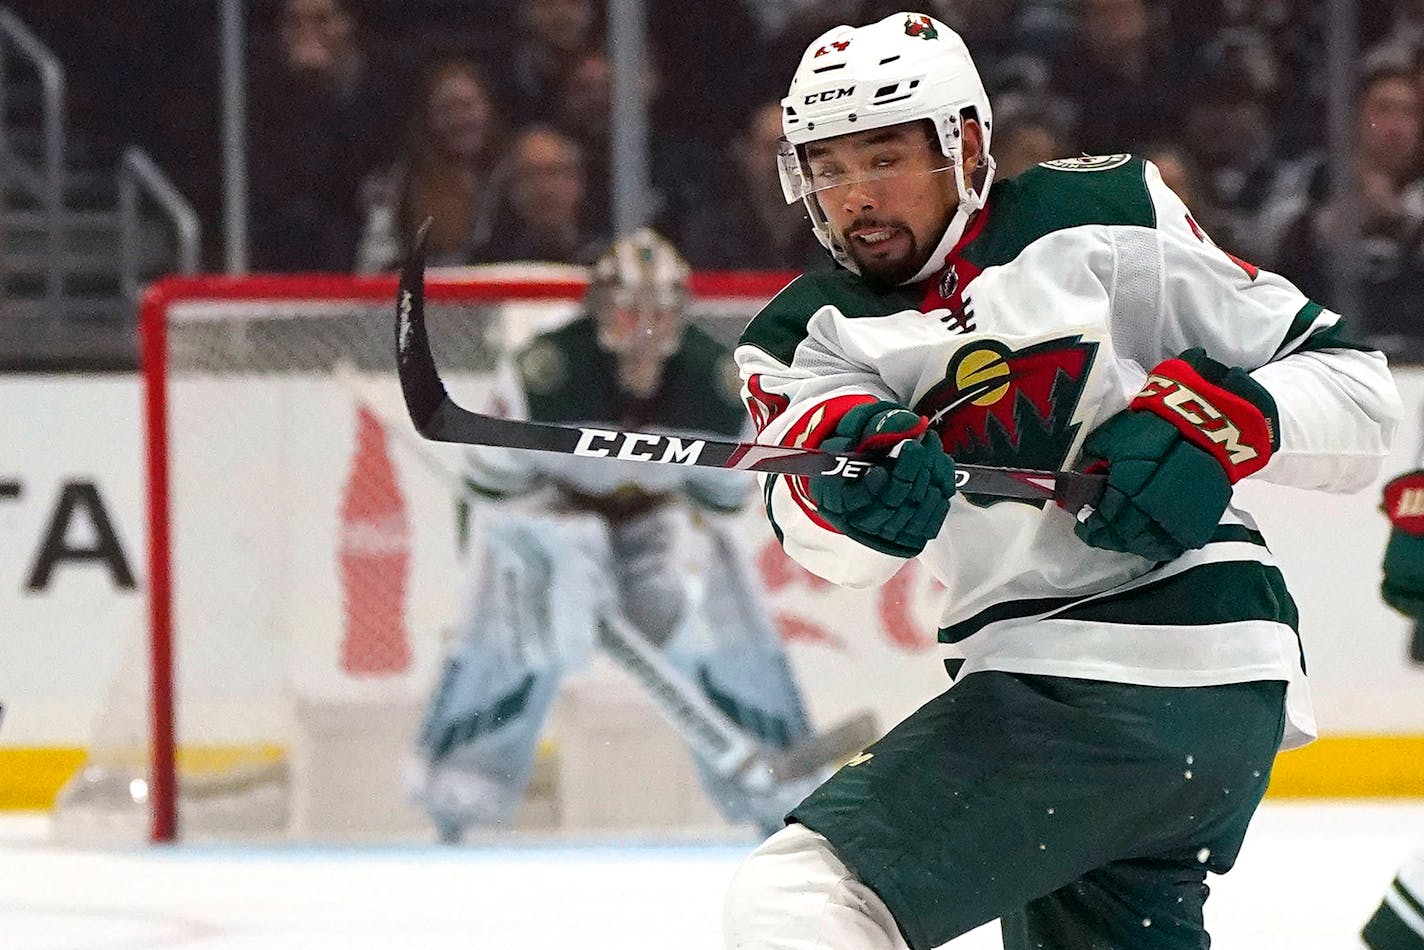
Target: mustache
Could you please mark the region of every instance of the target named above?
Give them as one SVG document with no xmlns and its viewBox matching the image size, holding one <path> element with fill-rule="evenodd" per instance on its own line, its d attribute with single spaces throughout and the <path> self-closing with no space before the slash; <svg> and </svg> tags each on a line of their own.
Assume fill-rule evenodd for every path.
<svg viewBox="0 0 1424 950">
<path fill-rule="evenodd" d="M 858 217 L 843 229 L 841 235 L 844 241 L 849 242 L 851 234 L 859 230 L 870 229 L 889 229 L 905 231 L 909 229 L 902 222 L 874 217 Z"/>
</svg>

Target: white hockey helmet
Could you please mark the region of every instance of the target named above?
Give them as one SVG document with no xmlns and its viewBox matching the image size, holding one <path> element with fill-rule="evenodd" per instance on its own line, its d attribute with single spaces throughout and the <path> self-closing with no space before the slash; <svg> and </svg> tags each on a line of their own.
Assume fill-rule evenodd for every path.
<svg viewBox="0 0 1424 950">
<path fill-rule="evenodd" d="M 689 300 L 690 266 L 671 243 L 649 228 L 642 228 L 611 243 L 592 266 L 586 304 L 598 323 L 600 345 L 614 353 L 638 351 L 648 356 L 666 357 L 676 350 L 680 340 L 682 323 Z"/>
<path fill-rule="evenodd" d="M 903 12 L 862 27 L 838 26 L 819 37 L 806 49 L 782 105 L 784 138 L 777 158 L 786 202 L 804 201 L 818 239 L 842 265 L 856 269 L 849 255 L 839 246 L 815 197 L 816 191 L 840 182 L 817 183 L 803 153 L 807 142 L 924 119 L 933 123 L 948 170 L 954 175 L 960 199 L 957 227 L 983 205 L 993 177 L 993 161 L 988 152 L 993 120 L 987 94 L 962 37 L 940 22 L 924 14 Z M 965 180 L 962 169 L 962 124 L 966 118 L 977 119 L 982 131 L 981 178 L 976 184 Z"/>
</svg>

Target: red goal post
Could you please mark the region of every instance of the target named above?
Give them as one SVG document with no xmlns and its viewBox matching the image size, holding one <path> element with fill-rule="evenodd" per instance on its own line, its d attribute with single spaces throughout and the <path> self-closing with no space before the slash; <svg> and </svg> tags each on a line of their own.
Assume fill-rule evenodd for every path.
<svg viewBox="0 0 1424 950">
<path fill-rule="evenodd" d="M 175 388 L 273 373 L 321 380 L 339 364 L 353 365 L 370 375 L 394 374 L 394 308 L 397 280 L 392 276 L 295 275 L 240 278 L 169 278 L 150 287 L 140 308 L 141 365 L 144 384 L 149 547 L 148 722 L 147 836 L 154 841 L 172 841 L 179 833 L 180 694 L 174 677 L 188 650 L 176 601 L 183 586 L 175 553 L 175 512 L 187 505 L 184 485 L 173 483 L 174 467 L 190 465 L 192 428 L 208 427 L 236 440 L 263 438 L 261 420 L 245 425 L 248 406 L 221 393 L 201 417 L 184 408 L 175 418 Z M 557 320 L 574 310 L 586 284 L 578 272 L 495 270 L 432 271 L 426 290 L 432 321 L 473 331 L 469 359 L 441 357 L 443 364 L 478 375 L 491 352 L 523 334 L 506 325 L 531 313 Z M 692 279 L 693 319 L 721 325 L 723 338 L 739 329 L 757 308 L 793 279 L 792 273 L 696 273 Z M 241 563 L 216 537 L 196 543 L 180 539 L 189 559 L 228 558 Z M 303 404 L 299 398 L 277 409 L 297 410 L 274 416 L 269 406 L 263 418 L 299 417 Z M 302 561 L 298 555 L 276 555 L 275 573 Z M 219 603 L 199 606 L 192 611 L 222 610 Z M 239 391 L 261 394 L 260 383 Z M 441 331 L 431 326 L 438 350 Z M 197 482 L 214 480 L 209 470 Z M 379 365 L 383 347 L 389 362 Z"/>
</svg>

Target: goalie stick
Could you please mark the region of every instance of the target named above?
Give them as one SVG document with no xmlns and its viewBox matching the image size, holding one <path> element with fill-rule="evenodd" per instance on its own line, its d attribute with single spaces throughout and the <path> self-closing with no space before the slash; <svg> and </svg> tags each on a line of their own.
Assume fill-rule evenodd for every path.
<svg viewBox="0 0 1424 950">
<path fill-rule="evenodd" d="M 672 665 L 616 611 L 607 610 L 598 618 L 599 640 L 604 652 L 642 687 L 666 722 L 719 774 L 754 792 L 766 792 L 776 785 L 810 776 L 837 765 L 880 737 L 877 720 L 869 710 L 856 713 L 827 730 L 812 735 L 784 749 L 773 749 L 755 740 L 706 698 L 705 694 Z M 350 364 L 337 364 L 334 378 L 386 428 L 394 430 L 404 447 L 454 495 L 473 495 L 472 489 L 456 472 L 401 427 L 392 425 L 358 371 Z"/>
<path fill-rule="evenodd" d="M 876 462 L 874 456 L 854 453 L 828 453 L 817 450 L 593 427 L 574 427 L 482 415 L 460 407 L 450 398 L 435 364 L 424 320 L 424 280 L 427 221 L 417 234 L 410 256 L 401 271 L 396 308 L 396 349 L 398 373 L 409 416 L 420 434 L 429 440 L 563 453 L 589 457 L 702 466 L 808 476 L 825 475 L 857 476 Z M 1073 514 L 1098 503 L 1105 480 L 1104 475 L 956 464 L 956 486 L 961 492 L 1002 498 L 1056 501 Z"/>
<path fill-rule="evenodd" d="M 713 770 L 753 792 L 767 792 L 782 783 L 809 776 L 840 763 L 879 738 L 880 733 L 873 713 L 859 712 L 829 730 L 814 735 L 783 750 L 769 749 L 744 732 L 685 678 L 615 610 L 600 616 L 600 642 L 606 652 L 644 687 L 667 722 L 697 751 Z"/>
</svg>

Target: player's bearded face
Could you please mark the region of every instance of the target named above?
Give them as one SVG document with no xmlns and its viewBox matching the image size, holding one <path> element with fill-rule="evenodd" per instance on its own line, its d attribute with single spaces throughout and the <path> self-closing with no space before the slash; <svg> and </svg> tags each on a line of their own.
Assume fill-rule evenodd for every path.
<svg viewBox="0 0 1424 950">
<path fill-rule="evenodd" d="M 817 199 L 837 239 L 864 276 L 891 285 L 909 280 L 924 266 L 958 206 L 958 191 L 946 160 L 925 124 L 914 123 L 839 137 L 808 146 L 807 159 L 814 179 L 824 186 L 817 189 Z"/>
<path fill-rule="evenodd" d="M 925 254 L 909 222 L 879 215 L 856 218 L 840 232 L 840 242 L 848 251 L 863 275 L 891 284 L 898 284 L 911 278 L 923 265 Z"/>
</svg>

